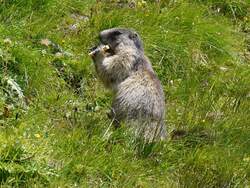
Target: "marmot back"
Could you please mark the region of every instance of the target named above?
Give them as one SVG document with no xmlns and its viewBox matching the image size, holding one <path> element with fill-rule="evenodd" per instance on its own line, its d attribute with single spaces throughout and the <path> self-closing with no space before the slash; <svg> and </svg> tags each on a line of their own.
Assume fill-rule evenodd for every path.
<svg viewBox="0 0 250 188">
<path fill-rule="evenodd" d="M 144 138 L 146 142 L 152 142 L 152 141 L 165 139 L 166 133 L 164 122 L 165 108 L 165 102 L 163 90 L 159 80 L 153 70 L 149 60 L 144 54 L 143 46 L 139 35 L 134 31 L 128 29 L 115 28 L 111 29 L 105 30 L 100 33 L 100 40 L 102 44 L 92 54 L 98 76 L 102 81 L 106 87 L 112 89 L 114 96 L 110 116 L 115 122 L 115 126 L 119 126 L 119 123 L 124 120 L 129 124 L 133 124 L 136 135 Z M 104 50 L 103 46 L 104 46 L 109 46 Z"/>
</svg>

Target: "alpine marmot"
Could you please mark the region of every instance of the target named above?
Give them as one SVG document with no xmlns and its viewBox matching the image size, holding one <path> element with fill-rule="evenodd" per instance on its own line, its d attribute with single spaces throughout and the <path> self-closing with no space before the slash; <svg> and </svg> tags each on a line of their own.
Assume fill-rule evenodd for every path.
<svg viewBox="0 0 250 188">
<path fill-rule="evenodd" d="M 106 87 L 112 90 L 114 94 L 112 105 L 112 109 L 109 115 L 114 121 L 115 126 L 117 127 L 121 121 L 125 121 L 128 125 L 132 125 L 134 131 L 136 135 L 148 142 L 165 139 L 166 135 L 166 131 L 164 122 L 165 108 L 165 104 L 164 93 L 160 82 L 153 70 L 149 59 L 145 56 L 142 42 L 138 33 L 130 29 L 118 28 L 112 28 L 100 32 L 99 36 L 101 44 L 93 49 L 90 54 L 95 64 L 95 66 L 98 76 Z"/>
</svg>

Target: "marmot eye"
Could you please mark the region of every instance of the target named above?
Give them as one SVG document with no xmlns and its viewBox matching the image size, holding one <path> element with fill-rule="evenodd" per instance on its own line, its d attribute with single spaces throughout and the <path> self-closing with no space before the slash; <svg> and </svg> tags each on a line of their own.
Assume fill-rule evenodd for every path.
<svg viewBox="0 0 250 188">
<path fill-rule="evenodd" d="M 137 33 L 131 33 L 129 36 L 129 38 L 133 40 L 137 38 L 138 37 Z"/>
</svg>

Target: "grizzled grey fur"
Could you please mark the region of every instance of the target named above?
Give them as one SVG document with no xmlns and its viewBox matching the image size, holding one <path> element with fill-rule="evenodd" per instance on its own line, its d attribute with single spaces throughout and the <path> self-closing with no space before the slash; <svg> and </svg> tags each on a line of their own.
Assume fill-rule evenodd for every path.
<svg viewBox="0 0 250 188">
<path fill-rule="evenodd" d="M 128 124 L 133 125 L 135 133 L 147 142 L 166 139 L 166 132 L 164 123 L 165 107 L 165 102 L 163 90 L 159 80 L 153 70 L 149 59 L 145 56 L 142 42 L 138 34 L 133 30 L 117 28 L 113 28 L 102 31 L 99 36 L 102 44 L 99 47 L 103 45 L 107 45 L 111 48 L 106 52 L 100 51 L 93 55 L 92 57 L 95 64 L 96 70 L 99 77 L 105 86 L 113 91 L 114 95 L 110 117 L 115 121 L 115 125 L 118 126 L 121 121 L 126 121 Z"/>
</svg>

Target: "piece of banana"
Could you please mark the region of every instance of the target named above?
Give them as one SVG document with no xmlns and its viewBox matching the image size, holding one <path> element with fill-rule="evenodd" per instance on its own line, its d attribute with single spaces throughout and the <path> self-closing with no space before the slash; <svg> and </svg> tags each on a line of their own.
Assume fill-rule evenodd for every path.
<svg viewBox="0 0 250 188">
<path fill-rule="evenodd" d="M 89 53 L 89 56 L 94 56 L 97 52 L 101 51 L 105 53 L 106 51 L 110 49 L 109 45 L 102 45 L 98 47 L 94 50 Z"/>
<path fill-rule="evenodd" d="M 105 52 L 110 49 L 109 45 L 104 45 L 102 49 L 104 52 Z"/>
</svg>

